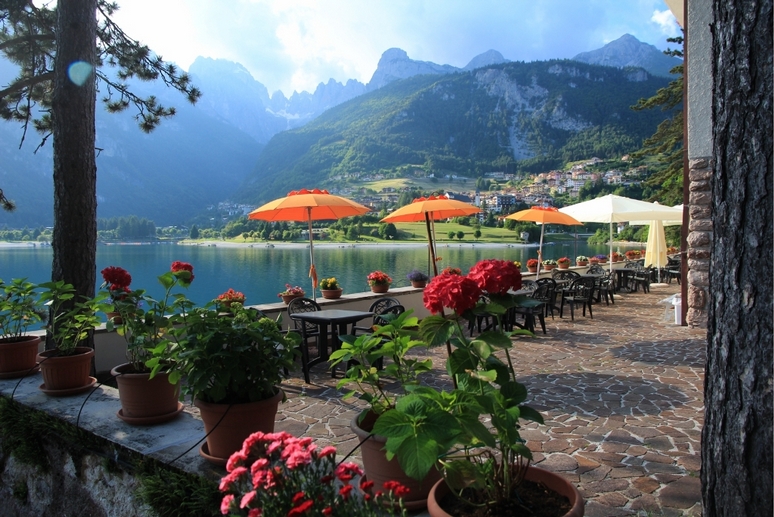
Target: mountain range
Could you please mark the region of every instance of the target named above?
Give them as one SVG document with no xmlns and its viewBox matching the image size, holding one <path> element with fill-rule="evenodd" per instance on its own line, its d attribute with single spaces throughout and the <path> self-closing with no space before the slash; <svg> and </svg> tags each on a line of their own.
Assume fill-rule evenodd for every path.
<svg viewBox="0 0 774 517">
<path fill-rule="evenodd" d="M 272 94 L 239 63 L 198 57 L 188 71 L 204 93 L 197 106 L 188 106 L 178 93 L 153 83 L 138 83 L 139 94 L 154 94 L 164 103 L 176 106 L 179 113 L 148 136 L 137 129 L 131 113 L 108 114 L 99 108 L 97 118 L 98 213 L 101 218 L 133 214 L 152 219 L 161 225 L 185 223 L 208 206 L 229 198 L 254 203 L 285 193 L 285 188 L 307 186 L 344 171 L 361 170 L 361 165 L 394 167 L 399 163 L 436 162 L 441 168 L 480 167 L 494 159 L 537 160 L 544 154 L 554 161 L 560 159 L 557 153 L 575 133 L 612 130 L 610 125 L 595 125 L 602 119 L 561 113 L 578 102 L 560 103 L 552 81 L 531 86 L 528 76 L 514 81 L 521 63 L 511 63 L 494 49 L 475 57 L 463 68 L 413 60 L 402 49 L 385 50 L 369 83 L 356 81 L 320 83 L 314 92 L 294 92 L 288 99 L 280 91 Z M 627 35 L 596 51 L 582 54 L 577 59 L 619 68 L 641 66 L 638 72 L 629 68 L 616 70 L 566 62 L 546 62 L 531 71 L 547 79 L 579 73 L 578 80 L 563 80 L 561 99 L 611 95 L 620 97 L 622 107 L 637 100 L 631 95 L 650 96 L 668 81 L 653 76 L 681 61 L 663 55 L 654 47 Z M 0 188 L 19 205 L 15 213 L 0 212 L 0 226 L 52 225 L 51 153 L 49 144 L 32 154 L 40 136 L 29 132 L 20 150 L 21 130 L 14 124 L 0 122 Z M 643 87 L 622 96 L 617 92 L 600 93 L 592 88 L 591 76 Z M 322 154 L 308 153 L 313 147 L 332 161 L 321 169 L 303 169 L 302 177 L 286 169 L 289 158 L 317 163 Z M 412 126 L 408 133 L 401 133 L 400 118 L 405 115 L 416 122 L 411 112 L 394 111 L 398 104 L 436 120 Z M 438 90 L 475 87 L 481 91 L 455 97 L 454 102 L 441 102 L 431 88 L 440 79 Z M 372 129 L 386 130 L 375 118 L 391 117 L 394 123 L 388 132 L 393 147 L 373 144 L 381 138 L 368 139 Z M 545 128 L 541 117 L 512 116 L 517 103 L 555 119 Z M 351 140 L 352 148 L 337 144 L 333 154 L 330 139 L 360 131 L 360 136 Z M 0 59 L 0 85 L 8 84 L 14 75 L 14 68 Z M 477 119 L 490 121 L 483 125 L 464 115 L 473 105 L 481 111 Z M 447 123 L 468 124 L 467 130 L 440 130 Z M 439 138 L 454 138 L 454 134 L 467 136 L 441 145 Z M 614 115 L 626 119 L 631 115 L 619 106 Z M 454 107 L 447 120 L 432 107 L 443 110 Z M 415 146 L 432 143 L 434 151 L 422 151 Z M 281 156 L 289 147 L 303 154 Z M 256 183 L 276 186 L 255 191 Z M 543 135 L 544 128 L 566 134 Z M 564 71 L 559 75 L 547 69 L 558 66 Z M 347 160 L 334 162 L 343 149 Z M 266 171 L 274 171 L 283 178 L 268 177 Z M 645 126 L 655 128 L 653 116 Z M 667 66 L 658 56 L 671 60 Z M 485 103 L 479 93 L 487 92 Z M 548 146 L 541 151 L 541 139 Z"/>
</svg>

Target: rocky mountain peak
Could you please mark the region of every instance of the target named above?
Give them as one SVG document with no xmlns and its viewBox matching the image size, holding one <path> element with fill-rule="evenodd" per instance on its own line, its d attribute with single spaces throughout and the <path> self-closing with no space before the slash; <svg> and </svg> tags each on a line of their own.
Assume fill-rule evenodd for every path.
<svg viewBox="0 0 774 517">
<path fill-rule="evenodd" d="M 500 52 L 491 49 L 473 58 L 462 70 L 472 70 L 474 69 L 501 63 L 509 62 Z"/>
<path fill-rule="evenodd" d="M 683 61 L 678 58 L 666 55 L 653 45 L 642 42 L 630 34 L 626 34 L 599 49 L 578 54 L 571 59 L 591 64 L 621 68 L 630 67 L 638 67 L 643 68 L 651 74 L 664 77 L 672 77 L 669 72 L 673 67 L 678 65 Z"/>
</svg>

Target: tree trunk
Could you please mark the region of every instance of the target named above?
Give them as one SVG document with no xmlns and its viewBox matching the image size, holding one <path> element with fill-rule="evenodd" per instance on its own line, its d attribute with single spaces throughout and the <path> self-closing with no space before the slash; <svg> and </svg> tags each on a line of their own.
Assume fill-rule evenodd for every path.
<svg viewBox="0 0 774 517">
<path fill-rule="evenodd" d="M 53 125 L 54 228 L 52 238 L 53 257 L 52 280 L 62 280 L 73 285 L 79 295 L 90 297 L 94 295 L 96 276 L 96 186 L 95 135 L 96 80 L 93 68 L 80 85 L 72 63 L 81 62 L 96 66 L 96 0 L 59 0 L 57 8 L 56 51 L 53 100 L 51 113 Z"/>
<path fill-rule="evenodd" d="M 709 312 L 707 362 L 705 376 L 705 421 L 702 437 L 702 491 L 705 516 L 735 516 L 772 515 L 772 425 L 772 216 L 772 188 L 774 184 L 772 164 L 772 0 L 714 0 L 713 47 L 713 145 L 714 173 L 712 191 L 714 237 L 710 283 L 711 301 Z"/>
</svg>

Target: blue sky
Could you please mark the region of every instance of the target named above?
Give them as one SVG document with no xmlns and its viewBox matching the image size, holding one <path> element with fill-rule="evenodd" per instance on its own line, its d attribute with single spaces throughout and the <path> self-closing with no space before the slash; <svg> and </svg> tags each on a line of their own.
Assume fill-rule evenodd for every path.
<svg viewBox="0 0 774 517">
<path fill-rule="evenodd" d="M 599 48 L 627 33 L 660 49 L 667 48 L 666 37 L 679 35 L 679 28 L 663 0 L 117 0 L 121 7 L 115 18 L 128 34 L 146 44 L 163 57 L 187 69 L 197 56 L 226 59 L 240 63 L 271 92 L 281 89 L 287 97 L 294 91 L 314 91 L 317 84 L 333 79 L 342 82 L 352 78 L 365 83 L 369 81 L 383 52 L 393 46 L 405 50 L 411 59 L 463 67 L 475 56 L 490 49 L 499 50 L 508 60 L 527 61 L 572 57 L 578 53 Z"/>
</svg>

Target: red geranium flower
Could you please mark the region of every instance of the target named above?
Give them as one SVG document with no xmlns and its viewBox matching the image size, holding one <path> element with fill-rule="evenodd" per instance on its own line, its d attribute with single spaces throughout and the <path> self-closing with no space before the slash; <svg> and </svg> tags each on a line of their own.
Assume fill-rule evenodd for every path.
<svg viewBox="0 0 774 517">
<path fill-rule="evenodd" d="M 468 277 L 477 283 L 480 288 L 490 294 L 505 294 L 511 289 L 515 291 L 521 289 L 522 285 L 522 279 L 520 271 L 513 262 L 504 260 L 492 259 L 480 261 L 471 268 Z"/>
<path fill-rule="evenodd" d="M 185 286 L 193 282 L 194 278 L 193 271 L 193 266 L 189 263 L 184 262 L 180 261 L 174 261 L 171 266 L 171 271 L 178 274 L 174 275 L 179 279 L 180 283 Z"/>
<path fill-rule="evenodd" d="M 435 314 L 441 313 L 444 307 L 452 309 L 459 315 L 475 306 L 481 294 L 481 290 L 477 284 L 469 278 L 454 274 L 443 274 L 434 278 L 426 288 L 423 294 L 423 303 L 428 310 Z"/>
<path fill-rule="evenodd" d="M 111 291 L 118 290 L 128 291 L 128 288 L 131 283 L 132 279 L 131 275 L 123 268 L 114 266 L 109 266 L 100 271 L 104 280 L 105 284 L 109 284 L 109 288 Z"/>
</svg>

